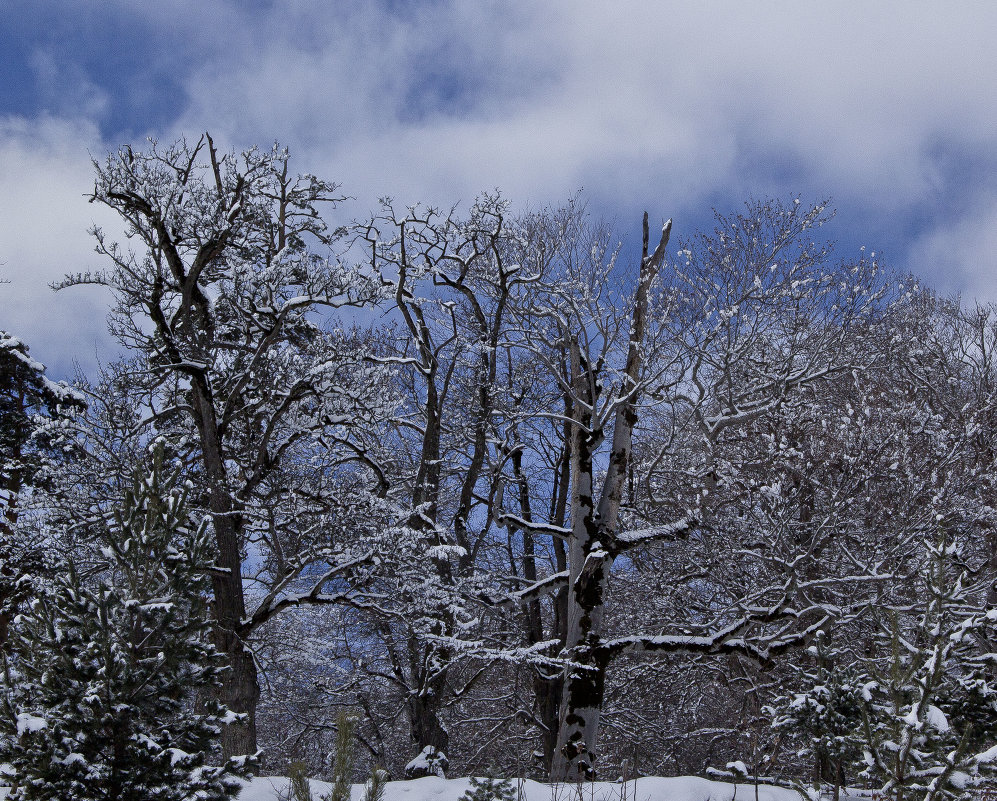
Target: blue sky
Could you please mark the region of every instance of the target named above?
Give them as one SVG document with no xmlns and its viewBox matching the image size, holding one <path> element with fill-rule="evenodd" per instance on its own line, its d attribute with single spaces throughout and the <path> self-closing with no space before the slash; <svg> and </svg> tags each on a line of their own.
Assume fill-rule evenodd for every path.
<svg viewBox="0 0 997 801">
<path fill-rule="evenodd" d="M 862 244 L 943 291 L 997 301 L 997 47 L 997 4 L 989 2 L 668 2 L 517 0 L 377 2 L 156 0 L 0 0 L 0 278 L 0 325 L 23 337 L 55 375 L 67 375 L 75 358 L 88 368 L 111 347 L 104 330 L 105 297 L 79 289 L 53 296 L 46 286 L 66 272 L 100 267 L 85 229 L 95 222 L 112 231 L 115 223 L 83 198 L 91 182 L 89 158 L 151 135 L 163 140 L 210 130 L 217 139 L 237 148 L 278 141 L 289 146 L 298 169 L 338 181 L 356 200 L 343 213 L 364 218 L 380 196 L 445 205 L 499 186 L 518 208 L 558 202 L 583 188 L 593 212 L 615 220 L 621 236 L 636 236 L 641 211 L 674 218 L 677 238 L 710 223 L 710 209 L 733 210 L 752 195 L 832 199 L 839 215 L 828 231 L 841 258 L 852 258 Z"/>
</svg>

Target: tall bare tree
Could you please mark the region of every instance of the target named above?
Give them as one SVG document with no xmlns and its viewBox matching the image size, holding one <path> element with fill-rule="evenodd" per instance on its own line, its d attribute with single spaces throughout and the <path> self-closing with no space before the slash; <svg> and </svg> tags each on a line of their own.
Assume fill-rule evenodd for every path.
<svg viewBox="0 0 997 801">
<path fill-rule="evenodd" d="M 464 218 L 429 208 L 411 208 L 401 215 L 388 202 L 380 215 L 362 227 L 362 238 L 401 325 L 391 346 L 372 360 L 397 367 L 406 398 L 397 415 L 396 468 L 381 471 L 392 478 L 388 495 L 409 512 L 408 524 L 431 550 L 434 591 L 411 600 L 436 603 L 435 621 L 429 630 L 419 632 L 413 624 L 427 619 L 428 609 L 380 608 L 381 630 L 395 683 L 404 688 L 412 739 L 418 747 L 446 748 L 450 739 L 442 720 L 443 705 L 470 689 L 466 683 L 454 688 L 452 666 L 467 657 L 446 643 L 459 635 L 460 609 L 473 590 L 468 584 L 493 525 L 489 506 L 498 373 L 507 306 L 520 279 L 520 266 L 505 260 L 509 230 L 505 220 L 506 203 L 497 197 L 482 197 Z"/>
<path fill-rule="evenodd" d="M 91 283 L 109 287 L 116 301 L 108 321 L 113 335 L 135 356 L 130 383 L 144 393 L 146 431 L 172 433 L 176 449 L 189 448 L 196 458 L 192 477 L 203 483 L 217 550 L 213 579 L 215 642 L 230 665 L 220 699 L 241 718 L 222 733 L 226 756 L 257 751 L 254 716 L 259 694 L 257 670 L 247 639 L 253 629 L 289 603 L 324 601 L 323 584 L 291 598 L 265 592 L 261 607 L 248 609 L 243 567 L 250 533 L 258 523 L 253 511 L 282 464 L 303 448 L 319 448 L 321 432 L 363 415 L 363 383 L 347 379 L 333 339 L 312 315 L 318 310 L 368 303 L 377 293 L 377 286 L 333 257 L 330 247 L 340 232 L 330 231 L 319 214 L 319 205 L 339 202 L 335 184 L 290 172 L 287 152 L 278 148 L 221 154 L 208 134 L 193 143 L 182 140 L 164 148 L 153 141 L 145 153 L 127 147 L 98 164 L 91 201 L 108 206 L 122 217 L 128 242 L 110 242 L 99 228 L 94 230 L 98 252 L 111 263 L 106 270 L 68 276 L 60 287 Z M 330 578 L 353 562 L 320 550 L 285 562 L 295 576 L 323 554 L 333 563 L 322 575 Z M 272 586 L 286 588 L 290 575 L 270 575 Z"/>
<path fill-rule="evenodd" d="M 568 415 L 554 409 L 546 414 L 568 419 L 571 458 L 570 515 L 562 527 L 513 518 L 539 535 L 564 538 L 567 546 L 567 609 L 563 656 L 566 661 L 552 776 L 562 779 L 592 774 L 608 664 L 620 654 L 637 652 L 740 653 L 760 661 L 800 640 L 828 616 L 816 603 L 801 609 L 783 579 L 752 598 L 741 597 L 693 637 L 687 633 L 611 636 L 604 621 L 614 562 L 623 554 L 651 543 L 702 536 L 711 526 L 711 493 L 722 480 L 719 450 L 725 439 L 773 410 L 805 400 L 805 388 L 864 365 L 851 343 L 858 320 L 872 314 L 881 300 L 876 267 L 867 263 L 839 267 L 829 264 L 829 252 L 806 238 L 823 220 L 823 208 L 757 204 L 743 216 L 720 220 L 714 238 L 703 237 L 681 251 L 679 263 L 666 263 L 669 223 L 652 249 L 647 221 L 640 265 L 627 284 L 620 284 L 615 251 L 605 247 L 566 249 L 561 271 L 536 282 L 513 310 L 521 342 L 560 385 Z M 678 461 L 687 479 L 685 489 L 662 498 L 658 478 Z M 649 415 L 654 436 L 643 433 L 641 462 L 633 465 L 633 443 L 642 415 Z M 765 625 L 789 619 L 805 621 L 796 631 Z"/>
</svg>

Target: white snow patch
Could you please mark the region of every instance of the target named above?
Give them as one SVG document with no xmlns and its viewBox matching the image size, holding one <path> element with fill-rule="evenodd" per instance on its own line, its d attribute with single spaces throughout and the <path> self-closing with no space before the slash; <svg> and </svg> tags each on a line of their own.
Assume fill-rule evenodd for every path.
<svg viewBox="0 0 997 801">
<path fill-rule="evenodd" d="M 645 777 L 625 783 L 607 782 L 585 783 L 583 787 L 586 801 L 618 801 L 625 790 L 625 798 L 636 798 L 642 801 L 734 801 L 737 785 L 694 777 Z M 470 778 L 445 779 L 432 776 L 411 780 L 393 781 L 386 784 L 384 801 L 457 801 L 470 787 Z M 238 801 L 277 801 L 280 793 L 286 793 L 289 783 L 286 777 L 258 777 L 247 783 L 238 797 Z M 525 779 L 522 783 L 522 801 L 572 801 L 576 796 L 576 786 L 568 784 L 547 784 Z M 792 790 L 762 785 L 758 787 L 758 801 L 799 801 L 800 795 Z M 331 790 L 332 784 L 314 779 L 311 784 L 313 797 L 317 798 Z M 365 785 L 358 784 L 352 786 L 351 801 L 362 801 Z M 740 792 L 743 797 L 744 788 L 741 784 Z M 756 790 L 752 786 L 752 799 Z"/>
<path fill-rule="evenodd" d="M 16 729 L 18 738 L 26 733 L 39 731 L 47 728 L 48 724 L 46 719 L 32 715 L 28 713 L 18 713 L 16 720 Z"/>
<path fill-rule="evenodd" d="M 942 733 L 950 731 L 950 726 L 944 712 L 935 706 L 929 704 L 926 714 L 926 723 L 931 727 Z"/>
</svg>

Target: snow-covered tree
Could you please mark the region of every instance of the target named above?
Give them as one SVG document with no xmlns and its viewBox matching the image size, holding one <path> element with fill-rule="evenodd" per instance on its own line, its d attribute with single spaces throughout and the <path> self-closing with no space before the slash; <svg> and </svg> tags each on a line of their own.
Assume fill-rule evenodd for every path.
<svg viewBox="0 0 997 801">
<path fill-rule="evenodd" d="M 85 404 L 82 395 L 62 382 L 55 382 L 47 378 L 44 365 L 31 357 L 28 347 L 18 338 L 0 330 L 0 502 L 3 513 L 0 525 L 12 528 L 17 522 L 19 492 L 26 486 L 31 486 L 45 466 L 45 459 L 54 448 L 58 454 L 59 445 L 67 445 L 60 423 Z"/>
<path fill-rule="evenodd" d="M 9 624 L 21 603 L 30 595 L 32 575 L 44 568 L 44 552 L 37 540 L 18 527 L 25 489 L 50 481 L 55 465 L 65 457 L 63 450 L 72 448 L 73 442 L 63 427 L 72 415 L 85 405 L 82 395 L 62 382 L 56 383 L 47 378 L 42 364 L 30 356 L 27 346 L 18 338 L 0 330 L 0 650 L 4 648 Z"/>
<path fill-rule="evenodd" d="M 926 555 L 923 571 L 916 581 L 917 599 L 905 608 L 890 610 L 883 617 L 874 656 L 864 661 L 870 679 L 862 687 L 861 741 L 867 777 L 881 784 L 881 794 L 897 801 L 912 799 L 958 798 L 981 780 L 997 753 L 997 691 L 992 678 L 994 657 L 981 646 L 992 636 L 997 610 L 981 610 L 978 587 L 974 594 L 965 565 L 961 563 L 961 547 L 944 533 L 944 523 L 937 537 L 924 543 Z"/>
<path fill-rule="evenodd" d="M 221 155 L 207 139 L 122 153 L 99 166 L 94 199 L 119 211 L 129 227 L 131 248 L 97 240 L 110 268 L 68 280 L 109 285 L 117 299 L 111 329 L 131 351 L 87 388 L 92 410 L 73 430 L 86 455 L 51 514 L 81 538 L 95 530 L 138 454 L 156 437 L 194 485 L 188 500 L 214 536 L 214 639 L 230 667 L 221 699 L 248 718 L 225 729 L 226 754 L 253 751 L 258 665 L 274 667 L 267 720 L 271 736 L 293 721 L 280 752 L 319 762 L 338 707 L 359 708 L 358 742 L 374 762 L 401 768 L 407 747 L 445 749 L 452 764 L 516 764 L 510 754 L 529 739 L 542 767 L 561 779 L 593 774 L 604 712 L 617 750 L 639 743 L 649 760 L 664 760 L 662 744 L 698 770 L 748 728 L 774 754 L 775 739 L 760 708 L 775 695 L 799 696 L 795 724 L 823 732 L 818 762 L 848 761 L 846 736 L 816 713 L 842 704 L 829 687 L 854 684 L 830 657 L 825 670 L 789 650 L 821 631 L 858 648 L 885 636 L 861 616 L 869 601 L 910 609 L 902 578 L 921 564 L 928 498 L 939 494 L 967 560 L 993 575 L 994 439 L 993 312 L 964 312 L 887 278 L 873 258 L 838 265 L 813 235 L 826 218 L 824 207 L 758 202 L 668 254 L 668 225 L 655 238 L 646 220 L 640 258 L 628 263 L 607 227 L 590 223 L 580 202 L 512 217 L 500 197 L 483 197 L 464 213 L 392 206 L 339 241 L 367 254 L 357 269 L 319 254 L 341 234 L 326 230 L 315 205 L 334 197 L 335 187 L 310 177 L 292 178 L 282 151 Z M 330 308 L 378 304 L 383 324 L 345 331 L 323 323 Z M 702 747 L 681 742 L 686 723 L 702 729 Z"/>
<path fill-rule="evenodd" d="M 16 622 L 5 668 L 0 760 L 9 763 L 15 787 L 12 799 L 84 799 L 96 801 L 185 801 L 193 797 L 218 800 L 233 796 L 240 786 L 234 775 L 243 766 L 233 761 L 211 768 L 218 754 L 221 725 L 232 714 L 204 695 L 218 683 L 226 667 L 210 642 L 207 610 L 213 549 L 206 523 L 192 525 L 187 506 L 187 488 L 178 487 L 178 472 L 166 473 L 162 447 L 157 447 L 148 473 L 137 472 L 133 486 L 107 520 L 101 539 L 102 562 L 86 576 L 68 563 Z"/>
<path fill-rule="evenodd" d="M 835 508 L 836 535 L 820 547 L 823 556 L 854 567 L 877 565 L 879 574 L 861 614 L 843 622 L 819 649 L 829 656 L 830 670 L 799 666 L 790 695 L 778 713 L 782 734 L 800 733 L 799 745 L 807 751 L 814 732 L 834 733 L 848 778 L 863 770 L 893 796 L 957 795 L 979 779 L 982 749 L 992 744 L 993 695 L 990 686 L 993 633 L 987 597 L 992 584 L 993 490 L 994 332 L 990 310 L 963 307 L 915 289 L 894 307 L 880 342 L 875 366 L 838 387 L 838 407 L 829 407 L 821 427 L 832 435 L 821 440 L 810 435 L 793 441 L 792 480 L 812 488 L 806 494 L 813 524 L 822 508 Z M 832 597 L 851 604 L 862 594 L 841 594 L 847 583 L 837 582 Z M 835 587 L 823 578 L 823 595 Z M 844 501 L 829 506 L 832 495 Z"/>
<path fill-rule="evenodd" d="M 640 270 L 626 271 L 605 229 L 587 224 L 582 206 L 573 204 L 507 221 L 495 207 L 476 207 L 467 224 L 413 211 L 401 218 L 389 215 L 366 230 L 372 253 L 406 318 L 411 347 L 391 358 L 410 382 L 414 414 L 399 424 L 412 433 L 412 483 L 442 547 L 457 546 L 441 576 L 452 585 L 470 567 L 491 585 L 479 596 L 518 615 L 516 622 L 487 634 L 510 657 L 520 636 L 536 662 L 532 702 L 508 701 L 541 735 L 544 762 L 573 777 L 578 767 L 590 771 L 608 664 L 620 655 L 648 651 L 743 655 L 762 660 L 815 631 L 833 603 L 816 603 L 817 584 L 790 598 L 786 572 L 746 584 L 737 564 L 722 565 L 738 595 L 704 597 L 705 582 L 692 570 L 683 581 L 700 589 L 696 613 L 670 616 L 658 629 L 679 628 L 675 636 L 635 636 L 634 628 L 610 630 L 603 625 L 613 564 L 626 565 L 656 542 L 695 542 L 717 565 L 729 550 L 707 548 L 709 532 L 727 531 L 738 505 L 759 503 L 761 494 L 744 491 L 721 503 L 709 523 L 696 525 L 721 465 L 709 456 L 730 442 L 764 441 L 758 421 L 781 412 L 791 418 L 831 378 L 865 366 L 871 357 L 852 344 L 859 320 L 871 315 L 879 302 L 877 265 L 831 266 L 827 251 L 804 238 L 822 221 L 823 208 L 759 206 L 736 220 L 737 232 L 703 240 L 661 280 L 668 230 L 652 252 L 648 228 Z M 676 490 L 665 478 L 673 460 L 684 460 L 685 484 Z M 814 554 L 835 532 L 815 526 L 808 544 Z M 441 683 L 447 677 L 437 661 L 420 660 Z M 703 636 L 685 636 L 687 618 L 693 618 Z M 437 705 L 445 685 L 424 696 Z M 464 304 L 463 291 L 471 292 L 478 306 Z M 753 524 L 744 519 L 730 530 L 745 531 Z M 785 625 L 806 620 L 798 632 Z M 484 428 L 484 440 L 469 437 Z"/>
<path fill-rule="evenodd" d="M 442 717 L 444 706 L 468 688 L 454 688 L 455 666 L 468 660 L 466 651 L 452 643 L 469 633 L 463 627 L 475 617 L 467 611 L 467 601 L 481 590 L 473 575 L 494 528 L 490 507 L 494 456 L 493 434 L 498 413 L 496 383 L 503 352 L 507 307 L 521 277 L 519 265 L 507 261 L 507 203 L 497 197 L 481 197 L 464 218 L 429 208 L 411 208 L 401 215 L 387 202 L 381 214 L 362 227 L 363 238 L 401 325 L 386 333 L 385 347 L 371 359 L 396 367 L 402 401 L 393 420 L 395 432 L 390 449 L 381 449 L 379 474 L 389 479 L 384 491 L 399 511 L 407 510 L 404 522 L 410 534 L 399 576 L 407 577 L 383 602 L 367 607 L 377 619 L 393 683 L 403 690 L 413 742 L 420 753 L 426 746 L 445 752 L 450 738 Z"/>
<path fill-rule="evenodd" d="M 515 313 L 523 344 L 558 382 L 568 402 L 571 450 L 570 512 L 563 528 L 531 524 L 537 535 L 558 536 L 567 541 L 567 625 L 563 657 L 573 664 L 565 670 L 553 774 L 562 779 L 592 773 L 608 665 L 623 653 L 737 654 L 762 662 L 821 627 L 830 612 L 797 592 L 790 576 L 782 575 L 763 585 L 730 584 L 734 592 L 724 597 L 693 571 L 686 574 L 687 599 L 700 606 L 701 613 L 690 620 L 666 618 L 657 633 L 609 630 L 605 618 L 614 564 L 658 543 L 706 542 L 713 532 L 725 532 L 734 506 L 712 501 L 725 479 L 721 448 L 768 414 L 805 404 L 813 388 L 846 371 L 864 366 L 848 348 L 859 321 L 873 313 L 878 302 L 880 280 L 876 266 L 866 262 L 841 267 L 830 264 L 827 250 L 808 239 L 824 218 L 823 206 L 753 204 L 744 215 L 719 220 L 716 233 L 690 242 L 665 272 L 668 225 L 653 252 L 646 220 L 641 264 L 626 284 L 611 249 L 568 252 L 559 280 L 539 279 Z M 717 559 L 731 553 L 715 546 L 703 550 Z"/>
<path fill-rule="evenodd" d="M 831 784 L 835 801 L 840 796 L 840 789 L 846 780 L 846 771 L 862 756 L 860 730 L 863 689 L 866 677 L 853 662 L 846 661 L 850 655 L 835 651 L 825 632 L 819 632 L 814 644 L 807 650 L 813 657 L 813 664 L 800 667 L 798 680 L 802 685 L 801 690 L 778 698 L 769 711 L 774 716 L 773 725 L 781 735 L 799 738 L 796 757 L 810 757 L 813 763 L 813 783 L 815 792 L 822 792 L 824 784 Z"/>
<path fill-rule="evenodd" d="M 329 230 L 318 208 L 339 201 L 336 186 L 313 176 L 290 173 L 287 152 L 278 148 L 221 154 L 207 134 L 193 144 L 183 140 L 165 147 L 153 142 L 144 153 L 127 147 L 96 166 L 93 200 L 114 209 L 125 222 L 128 244 L 113 243 L 96 229 L 97 250 L 110 262 L 106 270 L 70 276 L 63 286 L 93 283 L 109 287 L 115 299 L 108 325 L 121 344 L 131 352 L 130 366 L 118 373 L 147 415 L 136 424 L 148 437 L 166 436 L 169 447 L 189 464 L 199 503 L 210 513 L 216 563 L 212 583 L 215 643 L 229 664 L 219 698 L 241 718 L 223 732 L 226 755 L 256 752 L 254 713 L 260 695 L 256 663 L 246 645 L 254 630 L 287 605 L 324 602 L 323 584 L 295 594 L 292 583 L 319 563 L 319 577 L 356 564 L 353 552 L 343 553 L 324 527 L 307 524 L 311 535 L 295 553 L 281 553 L 252 579 L 243 575 L 243 555 L 249 541 L 268 554 L 294 538 L 277 541 L 261 510 L 273 510 L 283 529 L 293 528 L 307 497 L 317 501 L 312 511 L 320 512 L 322 494 L 297 493 L 277 476 L 288 462 L 313 460 L 377 414 L 368 401 L 377 384 L 376 370 L 357 368 L 359 355 L 347 336 L 322 328 L 319 311 L 369 302 L 378 288 L 327 250 L 342 232 Z M 261 590 L 264 604 L 254 609 L 246 597 L 250 581 Z"/>
</svg>

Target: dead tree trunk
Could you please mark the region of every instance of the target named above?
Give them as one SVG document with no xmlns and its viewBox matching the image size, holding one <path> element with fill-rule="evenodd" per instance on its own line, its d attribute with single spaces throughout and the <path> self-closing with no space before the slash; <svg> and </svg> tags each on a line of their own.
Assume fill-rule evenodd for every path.
<svg viewBox="0 0 997 801">
<path fill-rule="evenodd" d="M 605 435 L 597 413 L 599 386 L 598 366 L 589 363 L 576 338 L 571 341 L 571 386 L 575 398 L 572 441 L 572 486 L 567 623 L 565 655 L 574 663 L 565 670 L 557 744 L 551 778 L 561 781 L 595 777 L 597 741 L 609 653 L 602 648 L 603 622 L 610 570 L 619 548 L 617 540 L 619 512 L 631 456 L 633 431 L 636 422 L 650 286 L 662 266 L 672 222 L 665 222 L 657 248 L 649 254 L 648 217 L 644 214 L 642 262 L 634 300 L 626 365 L 616 404 L 608 468 L 599 497 L 595 497 L 594 456 Z"/>
</svg>

